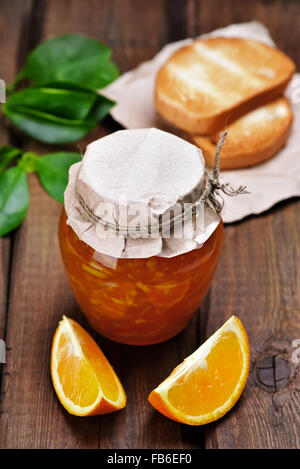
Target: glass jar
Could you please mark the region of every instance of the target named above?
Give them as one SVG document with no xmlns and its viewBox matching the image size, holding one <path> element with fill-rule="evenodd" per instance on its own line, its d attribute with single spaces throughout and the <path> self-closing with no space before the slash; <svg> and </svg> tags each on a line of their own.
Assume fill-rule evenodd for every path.
<svg viewBox="0 0 300 469">
<path fill-rule="evenodd" d="M 134 345 L 144 345 L 162 342 L 178 334 L 188 323 L 209 289 L 220 255 L 223 237 L 223 226 L 222 221 L 201 248 L 169 258 L 161 257 L 119 259 L 99 253 L 79 239 L 71 227 L 66 224 L 66 214 L 63 209 L 59 227 L 60 248 L 67 275 L 75 297 L 83 312 L 93 327 L 102 335 L 117 342 Z"/>
</svg>

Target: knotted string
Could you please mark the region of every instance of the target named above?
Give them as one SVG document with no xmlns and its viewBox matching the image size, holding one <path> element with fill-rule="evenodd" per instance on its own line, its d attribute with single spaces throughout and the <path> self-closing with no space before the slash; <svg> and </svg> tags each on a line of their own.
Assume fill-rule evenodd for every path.
<svg viewBox="0 0 300 469">
<path fill-rule="evenodd" d="M 200 198 L 186 208 L 182 205 L 182 212 L 163 222 L 161 215 L 156 226 L 139 227 L 131 228 L 108 222 L 97 215 L 90 209 L 76 189 L 75 184 L 75 195 L 85 215 L 93 225 L 100 224 L 109 229 L 125 237 L 134 236 L 148 237 L 158 232 L 162 237 L 165 231 L 169 232 L 180 221 L 186 220 L 189 217 L 197 216 L 200 210 L 201 206 L 208 206 L 219 214 L 225 204 L 219 192 L 231 197 L 242 194 L 249 194 L 245 186 L 241 186 L 236 189 L 232 188 L 229 183 L 221 184 L 219 178 L 220 171 L 219 166 L 220 155 L 221 149 L 227 135 L 227 130 L 221 134 L 217 145 L 215 157 L 215 162 L 213 171 L 205 170 L 203 185 L 203 189 Z"/>
<path fill-rule="evenodd" d="M 221 149 L 225 140 L 227 135 L 227 131 L 224 131 L 220 136 L 217 146 L 215 157 L 215 161 L 214 168 L 212 173 L 206 170 L 205 176 L 205 187 L 203 192 L 199 200 L 201 202 L 213 209 L 219 214 L 223 208 L 224 204 L 224 200 L 220 196 L 219 192 L 223 192 L 225 195 L 233 197 L 242 194 L 248 194 L 250 193 L 246 190 L 246 186 L 241 186 L 236 189 L 232 188 L 229 183 L 221 184 L 219 178 L 220 173 L 219 164 Z"/>
</svg>

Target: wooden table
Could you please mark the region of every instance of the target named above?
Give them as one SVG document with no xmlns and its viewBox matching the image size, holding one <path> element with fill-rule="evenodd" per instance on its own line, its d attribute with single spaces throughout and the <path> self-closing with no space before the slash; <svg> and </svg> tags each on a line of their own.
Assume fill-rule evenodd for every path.
<svg viewBox="0 0 300 469">
<path fill-rule="evenodd" d="M 300 200 L 292 200 L 280 204 L 267 213 L 226 227 L 223 254 L 211 289 L 194 320 L 182 334 L 164 344 L 138 349 L 113 343 L 94 335 L 116 369 L 126 389 L 128 400 L 126 410 L 108 416 L 79 419 L 68 414 L 59 403 L 51 385 L 49 358 L 53 333 L 63 313 L 73 317 L 90 330 L 75 302 L 65 277 L 58 248 L 57 227 L 61 207 L 42 190 L 34 175 L 30 179 L 30 208 L 24 224 L 10 236 L 0 239 L 0 338 L 5 338 L 7 346 L 7 364 L 2 366 L 0 430 L 0 448 L 300 448 L 300 370 L 292 360 L 292 341 L 300 336 Z M 88 34 L 109 45 L 121 70 L 125 71 L 152 57 L 167 42 L 200 34 L 230 23 L 257 19 L 266 24 L 278 45 L 300 65 L 299 29 L 300 1 L 253 1 L 136 0 L 0 0 L 0 77 L 9 83 L 23 64 L 28 52 L 37 44 L 47 38 L 70 32 Z M 164 418 L 147 404 L 147 395 L 165 376 L 233 313 L 241 318 L 249 335 L 251 347 L 251 370 L 247 386 L 240 401 L 230 413 L 218 422 L 199 428 L 184 426 Z M 49 152 L 50 148 L 18 134 L 1 124 L 0 134 L 1 144 L 9 142 L 41 154 Z M 82 144 L 120 128 L 108 117 Z M 290 368 L 290 376 L 286 379 L 286 367 Z"/>
</svg>

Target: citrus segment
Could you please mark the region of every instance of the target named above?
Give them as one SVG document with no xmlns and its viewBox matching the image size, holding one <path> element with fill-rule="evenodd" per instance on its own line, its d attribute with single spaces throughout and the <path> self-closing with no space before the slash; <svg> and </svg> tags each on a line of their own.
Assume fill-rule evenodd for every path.
<svg viewBox="0 0 300 469">
<path fill-rule="evenodd" d="M 191 355 L 185 359 L 183 363 L 176 367 L 167 379 L 149 394 L 149 402 L 159 411 L 166 416 L 174 420 L 191 425 L 202 425 L 218 419 L 231 409 L 240 396 L 245 386 L 249 371 L 249 363 L 250 355 L 247 335 L 241 322 L 238 318 L 232 316 L 225 324 Z"/>
<path fill-rule="evenodd" d="M 64 316 L 57 329 L 53 339 L 51 355 L 51 372 L 53 384 L 59 399 L 64 407 L 72 414 L 82 416 L 103 414 L 113 412 L 125 407 L 126 403 L 126 397 L 122 386 L 112 367 L 94 340 L 77 322 Z"/>
</svg>

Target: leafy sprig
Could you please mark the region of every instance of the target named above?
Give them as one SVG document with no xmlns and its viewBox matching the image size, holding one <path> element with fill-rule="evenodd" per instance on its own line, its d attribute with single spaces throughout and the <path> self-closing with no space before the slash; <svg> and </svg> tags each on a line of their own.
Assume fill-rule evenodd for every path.
<svg viewBox="0 0 300 469">
<path fill-rule="evenodd" d="M 0 148 L 0 236 L 4 236 L 20 225 L 26 216 L 29 204 L 29 192 L 27 178 L 27 173 L 36 173 L 42 185 L 49 195 L 58 201 L 63 203 L 63 196 L 68 180 L 68 170 L 71 165 L 81 160 L 81 155 L 75 152 L 57 152 L 49 154 L 43 156 L 39 156 L 32 152 L 25 152 L 10 145 L 6 145 Z M 15 162 L 15 166 L 9 167 L 12 162 Z"/>
<path fill-rule="evenodd" d="M 104 118 L 115 103 L 98 93 L 99 89 L 103 88 L 116 79 L 119 73 L 117 67 L 110 59 L 111 53 L 109 48 L 95 40 L 81 35 L 69 34 L 46 41 L 33 50 L 28 57 L 26 63 L 14 82 L 8 88 L 9 95 L 6 103 L 2 107 L 3 113 L 18 127 L 29 136 L 46 143 L 57 144 L 71 143 L 83 137 L 95 127 L 98 121 Z M 15 91 L 19 84 L 24 78 L 32 85 L 20 91 Z"/>
</svg>

